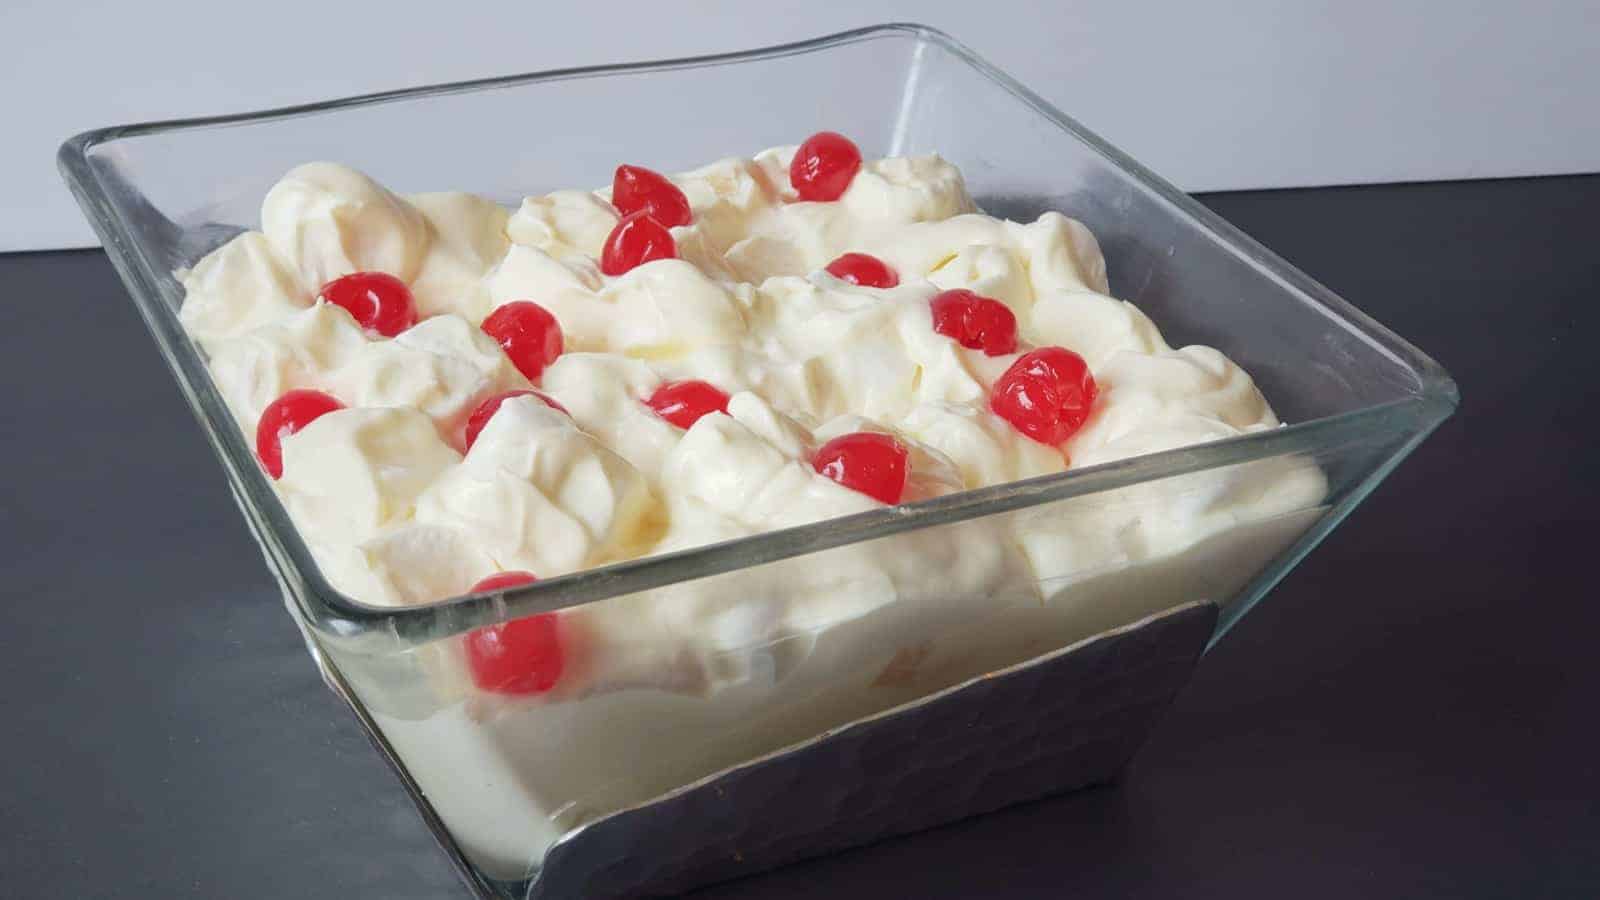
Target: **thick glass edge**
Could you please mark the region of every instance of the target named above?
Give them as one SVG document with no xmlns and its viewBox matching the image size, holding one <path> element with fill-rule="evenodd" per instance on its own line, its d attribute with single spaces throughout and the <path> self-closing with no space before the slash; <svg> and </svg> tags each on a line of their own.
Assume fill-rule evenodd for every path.
<svg viewBox="0 0 1600 900">
<path fill-rule="evenodd" d="M 1426 419 L 1404 444 L 1387 457 L 1336 505 L 1325 514 L 1290 547 L 1254 578 L 1240 593 L 1236 601 L 1225 605 L 1220 611 L 1214 632 L 1206 647 L 1207 653 L 1308 555 L 1318 546 L 1418 447 L 1448 418 L 1455 408 L 1454 403 L 1438 405 L 1436 414 Z"/>
<path fill-rule="evenodd" d="M 1429 357 L 1113 147 L 947 34 L 921 24 L 891 23 L 760 49 L 667 60 L 570 68 L 390 91 L 253 113 L 143 123 L 90 130 L 65 141 L 58 154 L 59 168 L 122 278 L 129 284 L 138 306 L 224 466 L 250 524 L 314 626 L 325 633 L 350 635 L 381 627 L 403 638 L 442 637 L 488 621 L 555 610 L 918 529 L 953 523 L 1154 480 L 1294 452 L 1311 452 L 1332 442 L 1380 433 L 1426 432 L 1451 413 L 1460 400 L 1451 378 Z M 220 402 L 196 350 L 177 329 L 176 316 L 159 301 L 158 275 L 133 241 L 89 161 L 90 150 L 103 143 L 148 134 L 291 117 L 371 104 L 590 76 L 723 64 L 802 53 L 889 35 L 913 37 L 939 45 L 1002 86 L 1130 175 L 1179 213 L 1219 236 L 1264 274 L 1321 307 L 1326 314 L 1356 331 L 1420 377 L 1420 392 L 1410 398 L 1278 429 L 865 513 L 564 575 L 511 591 L 463 596 L 421 606 L 397 608 L 370 606 L 347 597 L 327 583 L 230 417 L 219 416 Z"/>
<path fill-rule="evenodd" d="M 664 59 L 570 67 L 440 83 L 357 95 L 241 113 L 147 121 L 92 129 L 69 138 L 61 149 L 74 148 L 81 156 L 98 144 L 124 138 L 214 126 L 244 124 L 323 113 L 351 107 L 519 86 L 526 84 L 631 72 L 701 67 L 806 53 L 859 41 L 896 35 L 930 40 L 970 60 L 977 60 L 971 50 L 936 28 L 917 23 L 897 22 L 866 26 L 803 40 L 743 50 Z"/>
<path fill-rule="evenodd" d="M 1459 404 L 1459 389 L 1443 367 L 1424 352 L 1341 297 L 1160 176 L 1127 155 L 988 60 L 946 34 L 927 27 L 928 36 L 963 58 L 969 64 L 1131 176 L 1184 218 L 1219 237 L 1263 275 L 1298 294 L 1329 317 L 1350 327 L 1373 347 L 1418 374 L 1419 393 L 1453 406 Z"/>
</svg>

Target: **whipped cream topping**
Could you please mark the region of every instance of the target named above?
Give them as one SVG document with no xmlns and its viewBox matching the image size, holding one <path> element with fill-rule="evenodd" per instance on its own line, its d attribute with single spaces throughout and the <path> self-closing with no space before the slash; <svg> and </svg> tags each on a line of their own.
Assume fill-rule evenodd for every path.
<svg viewBox="0 0 1600 900">
<path fill-rule="evenodd" d="M 299 529 L 315 544 L 363 543 L 413 519 L 418 496 L 461 460 L 458 454 L 443 442 L 431 420 L 419 411 L 403 407 L 346 408 L 323 416 L 283 440 L 284 475 L 276 484 Z"/>
<path fill-rule="evenodd" d="M 268 191 L 261 210 L 262 231 L 280 256 L 292 262 L 306 285 L 319 286 L 349 272 L 376 270 L 386 272 L 409 282 L 414 278 L 432 239 L 430 226 L 417 207 L 390 192 L 359 171 L 332 163 L 314 162 L 295 167 Z"/>
<path fill-rule="evenodd" d="M 1021 224 L 978 213 L 956 168 L 936 156 L 866 161 L 838 202 L 799 202 L 786 179 L 794 148 L 778 148 L 669 177 L 690 201 L 693 223 L 671 229 L 679 254 L 608 278 L 595 261 L 619 217 L 606 191 L 565 190 L 527 199 L 513 212 L 466 193 L 396 195 L 348 167 L 318 162 L 295 168 L 265 196 L 261 228 L 226 243 L 184 273 L 183 323 L 207 351 L 220 392 L 247 431 L 274 398 L 295 387 L 328 391 L 347 405 L 284 439 L 280 493 L 332 583 L 358 600 L 383 605 L 426 603 L 459 594 L 497 570 L 527 570 L 548 577 L 626 558 L 677 550 L 872 509 L 879 502 L 816 473 L 809 458 L 830 437 L 861 430 L 892 434 L 910 451 L 907 502 L 1275 427 L 1278 421 L 1246 372 L 1209 347 L 1171 348 L 1140 310 L 1110 296 L 1101 249 L 1085 226 L 1055 212 Z M 1082 574 L 1178 552 L 1234 525 L 1317 504 L 1325 488 L 1314 465 L 1278 461 L 1269 469 L 1204 474 L 1174 503 L 1156 486 L 1126 502 L 1085 502 L 1062 514 L 992 518 L 836 549 L 823 564 L 765 566 L 572 610 L 564 618 L 582 652 L 553 698 L 639 683 L 694 694 L 749 675 L 740 648 L 807 645 L 821 628 L 870 616 L 911 598 L 919 616 L 976 616 L 973 597 L 1036 605 Z M 928 301 L 952 287 L 1000 300 L 1015 314 L 1024 346 L 1066 346 L 1087 360 L 1100 392 L 1087 423 L 1061 447 L 1035 443 L 987 408 L 989 390 L 1020 353 L 988 357 L 932 330 Z M 321 283 L 363 269 L 387 272 L 410 284 L 422 320 L 390 341 L 365 333 L 345 310 L 316 299 Z M 533 299 L 559 320 L 566 349 L 531 385 L 478 325 L 499 304 Z M 709 413 L 684 431 L 640 402 L 664 381 L 704 379 L 731 395 L 726 413 Z M 822 270 L 843 252 L 871 252 L 899 273 L 895 288 L 860 288 Z M 531 396 L 506 400 L 467 450 L 464 419 L 487 396 L 536 386 L 568 410 L 563 414 Z"/>
<path fill-rule="evenodd" d="M 282 259 L 264 235 L 247 231 L 210 253 L 189 270 L 180 274 L 186 295 L 179 312 L 180 320 L 190 335 L 210 351 L 222 340 L 247 335 L 277 323 L 310 305 L 313 299 L 297 275 Z"/>
<path fill-rule="evenodd" d="M 655 506 L 651 492 L 637 469 L 581 429 L 569 418 L 536 398 L 523 396 L 504 401 L 459 465 L 448 470 L 416 500 L 415 520 L 458 530 L 505 568 L 560 575 L 608 559 L 637 554 L 645 521 Z"/>
<path fill-rule="evenodd" d="M 510 212 L 489 200 L 472 194 L 459 192 L 412 194 L 404 200 L 414 206 L 429 226 L 432 238 L 409 286 L 415 298 L 419 317 L 424 319 L 443 313 L 458 312 L 478 322 L 492 310 L 493 305 L 482 275 L 503 258 L 509 246 L 508 228 L 511 217 Z"/>
<path fill-rule="evenodd" d="M 458 315 L 442 315 L 426 319 L 392 339 L 367 342 L 318 384 L 354 407 L 401 407 L 419 410 L 435 422 L 449 441 L 478 403 L 490 394 L 530 387 L 528 381 L 514 367 L 494 340 Z"/>
</svg>

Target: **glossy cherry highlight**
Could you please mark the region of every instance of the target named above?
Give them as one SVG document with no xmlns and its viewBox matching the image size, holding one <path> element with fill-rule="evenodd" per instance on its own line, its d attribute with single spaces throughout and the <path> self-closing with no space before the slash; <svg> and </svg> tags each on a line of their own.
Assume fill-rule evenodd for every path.
<svg viewBox="0 0 1600 900">
<path fill-rule="evenodd" d="M 612 205 L 624 216 L 640 211 L 667 227 L 688 226 L 692 221 L 692 212 L 688 199 L 680 189 L 664 176 L 647 168 L 623 164 L 615 170 L 612 189 Z"/>
<path fill-rule="evenodd" d="M 998 356 L 1015 352 L 1017 345 L 1017 324 L 1015 316 L 1005 304 L 964 289 L 942 291 L 930 300 L 934 331 L 957 340 L 965 348 L 982 350 L 987 356 Z"/>
<path fill-rule="evenodd" d="M 1091 411 L 1098 391 L 1096 383 L 1084 359 L 1070 350 L 1053 346 L 1033 350 L 1017 359 L 995 383 L 990 400 L 991 410 L 1012 424 L 1019 432 L 1040 443 L 1058 445 L 1069 438 L 1081 428 Z"/>
<path fill-rule="evenodd" d="M 837 278 L 860 286 L 872 288 L 891 288 L 897 286 L 899 282 L 896 272 L 884 262 L 876 257 L 862 253 L 846 253 L 835 259 L 826 266 L 826 271 Z"/>
<path fill-rule="evenodd" d="M 862 156 L 855 144 L 841 134 L 825 131 L 813 135 L 800 145 L 790 165 L 790 182 L 800 199 L 806 201 L 835 201 L 846 191 L 862 165 Z"/>
<path fill-rule="evenodd" d="M 812 462 L 816 471 L 842 485 L 890 505 L 898 504 L 903 497 L 908 475 L 908 450 L 890 435 L 871 432 L 857 432 L 839 436 L 827 442 L 817 451 Z"/>
<path fill-rule="evenodd" d="M 570 415 L 564 406 L 548 395 L 540 391 L 532 390 L 516 390 L 493 395 L 480 402 L 470 414 L 465 425 L 464 440 L 464 447 L 470 450 L 480 433 L 505 401 L 518 396 L 534 396 L 550 407 L 562 413 Z"/>
<path fill-rule="evenodd" d="M 363 329 L 387 337 L 392 337 L 416 324 L 418 317 L 413 296 L 406 284 L 398 278 L 383 272 L 367 271 L 349 274 L 333 280 L 323 285 L 319 292 L 323 299 L 345 309 Z"/>
<path fill-rule="evenodd" d="M 609 276 L 619 276 L 644 263 L 676 257 L 675 242 L 668 228 L 650 216 L 642 209 L 623 217 L 609 234 L 603 246 L 600 261 L 601 272 Z"/>
<path fill-rule="evenodd" d="M 345 408 L 340 401 L 328 394 L 319 391 L 300 389 L 287 392 L 268 405 L 259 419 L 256 434 L 256 447 L 258 458 L 271 477 L 280 478 L 282 474 L 282 439 L 297 432 L 324 414 Z"/>
<path fill-rule="evenodd" d="M 712 412 L 726 412 L 730 396 L 715 386 L 701 380 L 685 380 L 661 384 L 644 402 L 658 415 L 679 428 L 688 429 L 703 416 Z"/>
<path fill-rule="evenodd" d="M 564 346 L 562 330 L 555 316 L 538 304 L 530 301 L 514 301 L 499 306 L 482 322 L 481 329 L 500 344 L 515 367 L 530 380 L 537 380 L 545 368 L 561 354 Z"/>
<path fill-rule="evenodd" d="M 475 686 L 490 692 L 514 695 L 532 695 L 548 692 L 557 684 L 565 666 L 565 652 L 561 641 L 560 624 L 555 614 L 545 613 L 475 630 L 466 635 L 465 646 L 469 670 Z M 472 587 L 471 592 L 502 590 L 533 583 L 538 579 L 526 571 L 507 571 L 485 578 Z"/>
</svg>

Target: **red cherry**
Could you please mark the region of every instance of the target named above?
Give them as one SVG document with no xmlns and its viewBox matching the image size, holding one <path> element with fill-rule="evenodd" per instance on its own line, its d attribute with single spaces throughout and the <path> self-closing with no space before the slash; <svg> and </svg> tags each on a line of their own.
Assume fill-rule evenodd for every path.
<svg viewBox="0 0 1600 900">
<path fill-rule="evenodd" d="M 470 449 L 483 429 L 498 410 L 504 401 L 518 396 L 534 396 L 555 410 L 570 415 L 564 406 L 543 392 L 532 390 L 517 390 L 492 395 L 481 402 L 472 412 L 467 419 L 464 436 L 466 449 Z"/>
<path fill-rule="evenodd" d="M 602 249 L 600 265 L 601 271 L 608 276 L 622 275 L 637 266 L 655 260 L 672 258 L 676 256 L 675 242 L 667 227 L 648 215 L 646 211 L 640 210 L 624 216 L 609 234 Z"/>
<path fill-rule="evenodd" d="M 1017 325 L 1015 316 L 1005 304 L 964 289 L 942 291 L 930 301 L 934 331 L 954 339 L 964 347 L 971 349 L 981 349 L 988 357 L 1013 353 L 1017 347 Z"/>
<path fill-rule="evenodd" d="M 320 294 L 324 300 L 347 310 L 362 328 L 386 337 L 392 337 L 416 324 L 418 319 L 414 298 L 405 283 L 398 278 L 383 272 L 367 271 L 353 273 L 330 281 L 321 287 Z"/>
<path fill-rule="evenodd" d="M 533 583 L 538 580 L 534 574 L 523 570 L 506 570 L 487 577 L 479 581 L 468 592 L 475 593 L 502 590 Z"/>
<path fill-rule="evenodd" d="M 995 383 L 990 400 L 990 408 L 1027 437 L 1044 444 L 1057 445 L 1071 437 L 1088 418 L 1097 394 L 1097 385 L 1085 361 L 1076 353 L 1061 347 L 1044 347 L 1029 352 L 1017 359 Z"/>
<path fill-rule="evenodd" d="M 829 441 L 817 451 L 812 462 L 816 471 L 840 484 L 890 505 L 899 503 L 904 493 L 908 471 L 908 451 L 899 441 L 888 435 L 871 432 L 858 432 L 840 436 Z"/>
<path fill-rule="evenodd" d="M 712 412 L 725 412 L 730 398 L 728 394 L 703 380 L 686 380 L 661 384 L 644 402 L 663 419 L 680 428 L 688 429 L 703 416 Z"/>
<path fill-rule="evenodd" d="M 800 145 L 790 165 L 790 182 L 802 201 L 836 201 L 847 189 L 862 164 L 862 157 L 856 145 L 839 133 L 824 131 L 813 135 Z"/>
<path fill-rule="evenodd" d="M 514 301 L 499 306 L 482 322 L 481 329 L 500 344 L 515 367 L 530 380 L 537 380 L 544 369 L 563 352 L 563 335 L 558 321 L 548 310 L 530 301 Z"/>
<path fill-rule="evenodd" d="M 560 637 L 560 626 L 556 614 L 544 613 L 474 630 L 466 636 L 465 643 L 469 668 L 473 681 L 480 689 L 502 694 L 527 695 L 544 693 L 552 689 L 560 679 L 564 666 L 564 653 Z M 472 587 L 472 593 L 509 589 L 538 581 L 533 574 L 523 571 L 507 571 L 485 578 Z"/>
<path fill-rule="evenodd" d="M 897 275 L 893 269 L 876 257 L 861 253 L 845 253 L 827 265 L 826 271 L 840 279 L 860 286 L 874 288 L 892 288 L 899 284 Z"/>
<path fill-rule="evenodd" d="M 647 168 L 622 164 L 615 171 L 612 192 L 612 204 L 623 216 L 642 211 L 665 227 L 688 226 L 692 220 L 692 213 L 689 202 L 683 192 L 663 175 Z"/>
<path fill-rule="evenodd" d="M 282 476 L 282 459 L 281 442 L 284 437 L 297 432 L 322 415 L 345 408 L 340 401 L 328 394 L 316 390 L 297 389 L 285 393 L 267 406 L 259 419 L 256 434 L 257 455 L 263 466 L 274 480 Z"/>
</svg>

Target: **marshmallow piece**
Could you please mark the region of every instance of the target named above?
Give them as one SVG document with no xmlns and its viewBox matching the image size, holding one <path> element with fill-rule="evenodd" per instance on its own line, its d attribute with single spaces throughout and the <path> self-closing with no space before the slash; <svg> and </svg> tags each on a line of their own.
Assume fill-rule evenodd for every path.
<svg viewBox="0 0 1600 900">
<path fill-rule="evenodd" d="M 555 316 L 562 330 L 566 351 L 606 351 L 608 347 L 611 320 L 617 311 L 597 297 L 604 280 L 593 261 L 578 257 L 557 258 L 542 250 L 514 243 L 501 261 L 486 277 L 485 284 L 493 308 L 506 303 L 527 300 L 535 302 Z"/>
<path fill-rule="evenodd" d="M 1273 427 L 1280 424 L 1248 374 L 1217 350 L 1193 345 L 1182 350 L 1151 353 L 1120 352 L 1112 356 L 1093 373 L 1099 390 L 1095 406 L 1084 426 L 1064 447 L 1075 465 L 1088 465 Z"/>
<path fill-rule="evenodd" d="M 205 256 L 190 271 L 178 273 L 186 294 L 178 315 L 187 332 L 211 353 L 220 342 L 284 320 L 311 305 L 313 299 L 291 266 L 280 257 L 265 236 L 258 232 L 244 232 Z"/>
<path fill-rule="evenodd" d="M 507 232 L 511 240 L 517 244 L 541 251 L 556 259 L 575 255 L 596 258 L 600 255 L 604 242 L 621 217 L 607 200 L 591 192 L 579 190 L 559 190 L 546 195 L 526 198 L 507 224 Z"/>
<path fill-rule="evenodd" d="M 416 274 L 430 243 L 429 225 L 415 208 L 359 171 L 335 163 L 315 162 L 295 167 L 268 191 L 261 210 L 263 230 L 279 254 L 296 267 L 304 283 L 314 290 L 337 277 L 359 271 L 383 271 L 409 283 Z"/>
<path fill-rule="evenodd" d="M 419 211 L 430 227 L 433 238 L 410 287 L 421 319 L 448 313 L 460 315 L 475 324 L 482 321 L 492 306 L 483 278 L 504 256 L 511 242 L 505 235 L 510 212 L 490 200 L 470 193 L 454 192 L 413 194 L 406 199 Z"/>
<path fill-rule="evenodd" d="M 345 309 L 320 301 L 313 306 L 294 313 L 283 320 L 218 343 L 211 352 L 210 371 L 221 394 L 247 434 L 253 435 L 261 414 L 270 403 L 291 389 L 328 389 L 332 373 L 364 351 L 370 341 Z"/>
<path fill-rule="evenodd" d="M 411 519 L 416 498 L 460 457 L 441 440 L 430 418 L 413 409 L 394 408 L 348 408 L 323 415 L 282 441 L 283 475 L 276 484 L 299 529 L 313 540 L 337 544 L 359 543 L 378 536 L 386 528 Z"/>
<path fill-rule="evenodd" d="M 532 397 L 516 397 L 504 401 L 480 434 L 461 465 L 445 475 L 417 502 L 418 521 L 450 526 L 470 535 L 503 568 L 528 570 L 548 576 L 572 571 L 636 549 L 654 502 L 642 476 L 623 459 L 580 430 L 568 417 Z"/>
<path fill-rule="evenodd" d="M 962 484 L 969 489 L 1019 480 L 1061 471 L 1067 462 L 1056 448 L 1029 439 L 983 405 L 935 402 L 918 405 L 899 426 L 905 433 L 943 454 L 959 471 Z"/>
<path fill-rule="evenodd" d="M 642 402 L 661 384 L 661 379 L 643 362 L 611 354 L 565 353 L 549 366 L 542 375 L 540 387 L 563 404 L 579 426 L 625 459 L 645 476 L 652 485 L 657 485 L 667 456 L 683 435 L 682 431 L 659 417 Z"/>
<path fill-rule="evenodd" d="M 457 443 L 459 431 L 475 407 L 490 394 L 530 387 L 493 338 L 457 315 L 439 315 L 423 321 L 390 340 L 371 341 L 326 380 L 334 394 L 351 406 L 406 407 L 419 410 L 433 420 L 449 441 Z"/>
<path fill-rule="evenodd" d="M 371 605 L 396 607 L 431 603 L 468 593 L 474 584 L 497 571 L 494 561 L 464 533 L 444 526 L 406 522 L 358 544 L 322 544 L 313 549 L 319 568 L 334 587 L 357 601 Z"/>
<path fill-rule="evenodd" d="M 600 293 L 600 299 L 613 308 L 607 338 L 608 349 L 645 359 L 669 359 L 698 347 L 737 342 L 747 331 L 740 302 L 728 288 L 708 277 L 690 263 L 677 259 L 663 259 L 640 265 L 610 282 Z"/>
<path fill-rule="evenodd" d="M 1125 352 L 1143 355 L 1162 353 L 1169 349 L 1153 322 L 1133 305 L 1104 295 L 1080 290 L 1045 292 L 1038 297 L 1026 319 L 1018 319 L 1024 338 L 1039 346 L 1053 345 L 1065 347 L 1081 355 L 1093 371 L 1107 364 L 1112 357 Z"/>
</svg>

